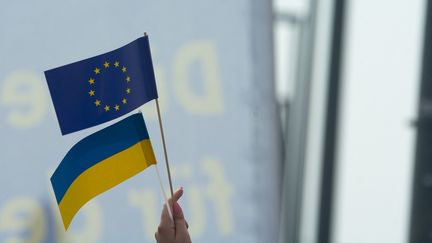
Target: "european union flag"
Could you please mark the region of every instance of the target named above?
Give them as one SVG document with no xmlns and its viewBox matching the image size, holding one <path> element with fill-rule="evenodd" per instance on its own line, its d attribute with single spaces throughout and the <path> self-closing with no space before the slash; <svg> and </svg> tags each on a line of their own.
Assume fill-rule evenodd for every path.
<svg viewBox="0 0 432 243">
<path fill-rule="evenodd" d="M 45 74 L 61 130 L 63 135 L 94 126 L 119 117 L 158 97 L 150 49 L 148 36 L 144 36 L 116 50 L 97 56 L 47 71 Z"/>
</svg>

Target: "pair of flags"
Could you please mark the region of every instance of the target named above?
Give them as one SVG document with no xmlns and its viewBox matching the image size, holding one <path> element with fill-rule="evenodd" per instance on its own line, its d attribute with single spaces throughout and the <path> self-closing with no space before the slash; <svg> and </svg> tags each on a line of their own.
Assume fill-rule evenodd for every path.
<svg viewBox="0 0 432 243">
<path fill-rule="evenodd" d="M 64 135 L 107 122 L 132 111 L 145 103 L 158 97 L 151 55 L 148 36 L 145 36 L 113 51 L 54 69 L 45 71 L 47 82 L 62 134 Z M 135 175 L 156 162 L 149 136 L 142 114 L 134 114 L 83 139 L 71 148 L 57 168 L 51 178 L 51 182 L 65 228 L 67 229 L 76 213 L 91 199 Z"/>
</svg>

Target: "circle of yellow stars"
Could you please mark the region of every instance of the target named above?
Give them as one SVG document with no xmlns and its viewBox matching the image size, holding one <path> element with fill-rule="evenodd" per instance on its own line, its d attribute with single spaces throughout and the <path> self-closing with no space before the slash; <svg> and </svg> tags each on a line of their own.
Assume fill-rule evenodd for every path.
<svg viewBox="0 0 432 243">
<path fill-rule="evenodd" d="M 126 105 L 128 101 L 126 97 L 130 94 L 132 90 L 127 85 L 127 87 L 124 91 L 125 96 L 120 100 L 120 102 L 113 104 L 115 105 L 109 104 L 107 104 L 103 103 L 101 99 L 94 99 L 97 95 L 94 87 L 96 81 L 94 77 L 96 77 L 101 74 L 102 70 L 108 70 L 111 66 L 115 69 L 120 70 L 125 76 L 124 81 L 128 84 L 132 81 L 131 77 L 127 74 L 127 67 L 123 65 L 122 64 L 121 66 L 119 61 L 115 61 L 112 66 L 109 61 L 105 61 L 101 67 L 96 67 L 93 71 L 94 75 L 88 79 L 88 82 L 90 86 L 90 90 L 88 92 L 89 97 L 93 98 L 94 102 L 93 102 L 96 107 L 102 107 L 105 112 L 114 111 L 118 111 L 121 109 L 121 105 Z"/>
</svg>

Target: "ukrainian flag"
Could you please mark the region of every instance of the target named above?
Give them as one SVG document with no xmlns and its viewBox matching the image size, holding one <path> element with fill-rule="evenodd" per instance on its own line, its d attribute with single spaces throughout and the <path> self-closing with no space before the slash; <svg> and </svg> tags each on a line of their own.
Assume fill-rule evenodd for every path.
<svg viewBox="0 0 432 243">
<path fill-rule="evenodd" d="M 79 141 L 66 155 L 52 176 L 51 181 L 64 225 L 67 230 L 74 216 L 79 210 L 84 205 L 91 199 L 124 181 L 142 171 L 151 165 L 156 164 L 156 160 L 146 127 L 144 120 L 141 114 L 135 114 L 121 121 L 95 133 Z"/>
</svg>

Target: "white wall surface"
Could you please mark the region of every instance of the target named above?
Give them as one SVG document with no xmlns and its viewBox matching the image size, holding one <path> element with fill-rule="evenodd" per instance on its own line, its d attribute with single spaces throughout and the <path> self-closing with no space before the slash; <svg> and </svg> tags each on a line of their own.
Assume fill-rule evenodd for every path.
<svg viewBox="0 0 432 243">
<path fill-rule="evenodd" d="M 408 241 L 411 195 L 415 140 L 415 130 L 409 127 L 409 121 L 415 118 L 421 68 L 422 47 L 426 1 L 422 0 L 352 0 L 347 3 L 345 42 L 342 73 L 342 95 L 339 122 L 339 138 L 335 187 L 336 191 L 334 201 L 332 242 L 341 243 L 400 243 Z"/>
</svg>

